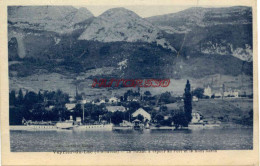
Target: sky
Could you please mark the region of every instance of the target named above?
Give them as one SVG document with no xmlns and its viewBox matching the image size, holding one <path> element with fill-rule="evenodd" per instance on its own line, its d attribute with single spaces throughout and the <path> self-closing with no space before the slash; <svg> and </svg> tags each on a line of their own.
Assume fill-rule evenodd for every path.
<svg viewBox="0 0 260 166">
<path fill-rule="evenodd" d="M 171 13 L 175 13 L 186 9 L 191 7 L 193 6 L 178 6 L 180 7 L 174 6 L 109 6 L 105 5 L 107 6 L 82 6 L 80 7 L 85 7 L 95 15 L 93 16 L 98 16 L 107 10 L 111 8 L 122 7 L 123 7 L 132 11 L 139 15 L 141 17 L 151 17 L 151 16 L 167 14 Z M 79 6 L 75 6 L 76 8 L 80 8 Z"/>
</svg>

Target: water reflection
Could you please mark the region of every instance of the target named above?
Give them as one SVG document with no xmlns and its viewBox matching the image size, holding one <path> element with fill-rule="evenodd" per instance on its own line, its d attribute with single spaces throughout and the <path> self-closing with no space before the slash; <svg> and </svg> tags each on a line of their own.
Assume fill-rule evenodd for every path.
<svg viewBox="0 0 260 166">
<path fill-rule="evenodd" d="M 104 131 L 10 131 L 11 151 L 16 152 L 22 151 L 23 152 L 50 152 L 54 150 L 58 150 L 71 151 L 75 150 L 88 151 L 129 151 L 152 150 L 228 150 L 253 149 L 253 129 L 215 129 L 213 130 L 126 130 Z"/>
</svg>

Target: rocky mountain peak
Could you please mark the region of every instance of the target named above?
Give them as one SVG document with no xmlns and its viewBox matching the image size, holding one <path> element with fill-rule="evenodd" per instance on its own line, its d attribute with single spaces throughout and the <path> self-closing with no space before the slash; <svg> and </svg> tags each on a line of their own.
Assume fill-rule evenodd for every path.
<svg viewBox="0 0 260 166">
<path fill-rule="evenodd" d="M 8 17 L 9 25 L 13 26 L 14 27 L 18 27 L 24 29 L 43 30 L 56 32 L 59 33 L 66 33 L 70 32 L 74 30 L 74 25 L 78 23 L 82 22 L 92 17 L 94 17 L 92 13 L 85 8 L 83 8 L 77 9 L 71 6 L 12 6 L 8 7 Z"/>
<path fill-rule="evenodd" d="M 120 8 L 113 8 L 106 11 L 102 14 L 101 13 L 101 17 L 112 17 L 110 16 L 117 17 L 127 17 L 125 18 L 134 17 L 140 17 L 137 14 L 132 11 L 122 7 L 118 7 Z"/>
<path fill-rule="evenodd" d="M 108 10 L 93 20 L 93 21 L 81 35 L 78 40 L 93 40 L 103 42 L 114 42 L 118 41 L 135 42 L 141 42 L 156 43 L 161 46 L 172 50 L 175 50 L 163 37 L 161 30 L 156 27 L 146 20 L 142 18 L 133 12 L 124 8 L 114 8 Z"/>
</svg>

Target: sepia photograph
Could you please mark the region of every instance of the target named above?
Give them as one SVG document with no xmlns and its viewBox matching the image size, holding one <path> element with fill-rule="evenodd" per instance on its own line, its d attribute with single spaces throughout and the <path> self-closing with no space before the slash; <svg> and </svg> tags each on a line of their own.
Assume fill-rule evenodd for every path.
<svg viewBox="0 0 260 166">
<path fill-rule="evenodd" d="M 205 163 L 201 157 L 216 155 L 220 153 L 227 154 L 222 161 L 238 161 L 243 154 L 250 153 L 252 158 L 245 156 L 244 163 L 256 164 L 253 158 L 258 152 L 258 108 L 257 61 L 255 7 L 244 3 L 224 3 L 220 5 L 209 3 L 161 5 L 140 3 L 132 4 L 117 3 L 79 3 L 58 3 L 28 4 L 5 2 L 6 16 L 4 31 L 6 36 L 5 42 L 6 46 L 0 48 L 6 51 L 6 61 L 2 62 L 1 74 L 5 72 L 5 84 L 1 84 L 2 92 L 1 99 L 4 104 L 1 120 L 2 136 L 5 140 L 3 145 L 9 157 L 15 155 L 22 159 L 22 155 L 31 154 L 32 158 L 24 163 L 44 164 L 33 157 L 42 154 L 50 155 L 50 163 L 58 163 L 64 154 L 73 157 L 78 154 L 85 156 L 109 154 L 119 157 L 114 159 L 124 160 L 118 156 L 124 154 L 134 155 L 125 164 L 138 165 L 143 155 L 168 153 L 176 158 L 190 154 L 192 160 L 182 158 L 176 159 L 176 163 L 197 164 L 191 153 L 200 157 L 203 165 L 212 164 L 214 160 Z M 92 157 L 96 162 L 77 163 L 89 165 L 107 161 Z M 231 166 L 237 162 L 225 162 Z M 71 160 L 70 164 L 79 165 Z"/>
</svg>

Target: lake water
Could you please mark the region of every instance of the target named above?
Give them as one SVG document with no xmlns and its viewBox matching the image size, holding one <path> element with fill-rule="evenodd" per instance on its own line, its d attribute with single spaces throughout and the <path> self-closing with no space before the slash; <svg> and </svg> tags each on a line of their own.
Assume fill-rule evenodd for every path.
<svg viewBox="0 0 260 166">
<path fill-rule="evenodd" d="M 96 151 L 134 151 L 157 150 L 247 150 L 253 148 L 253 129 L 207 129 L 203 130 L 155 130 L 133 131 L 59 131 L 10 131 L 11 152 L 42 152 L 65 151 L 87 151 L 91 152 Z"/>
</svg>

